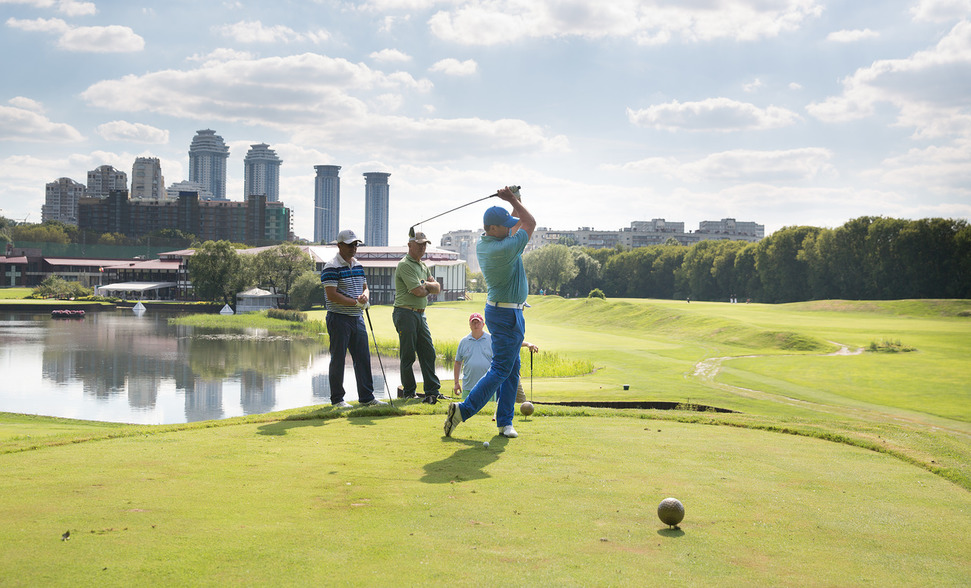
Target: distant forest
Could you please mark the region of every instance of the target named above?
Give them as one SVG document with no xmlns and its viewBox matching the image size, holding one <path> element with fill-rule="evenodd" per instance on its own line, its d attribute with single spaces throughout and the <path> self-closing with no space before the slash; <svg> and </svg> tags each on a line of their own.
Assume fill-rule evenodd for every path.
<svg viewBox="0 0 971 588">
<path fill-rule="evenodd" d="M 625 297 L 727 301 L 734 296 L 739 301 L 778 303 L 826 299 L 971 298 L 971 228 L 965 220 L 933 218 L 914 221 L 880 217 L 860 217 L 834 229 L 805 226 L 786 227 L 755 243 L 736 241 L 703 241 L 687 248 L 673 243 L 627 250 L 571 248 L 576 268 L 557 288 L 545 290 L 572 296 L 585 296 L 596 287 L 609 297 Z M 537 291 L 543 284 L 530 282 Z"/>
</svg>

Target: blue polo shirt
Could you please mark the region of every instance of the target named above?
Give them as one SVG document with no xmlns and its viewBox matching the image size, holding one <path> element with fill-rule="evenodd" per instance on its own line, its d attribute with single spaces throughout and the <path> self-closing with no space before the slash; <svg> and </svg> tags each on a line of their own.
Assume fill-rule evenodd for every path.
<svg viewBox="0 0 971 588">
<path fill-rule="evenodd" d="M 481 270 L 487 283 L 489 301 L 521 304 L 526 301 L 528 293 L 528 284 L 522 260 L 522 254 L 530 237 L 525 230 L 518 230 L 514 235 L 501 239 L 482 234 L 477 245 L 477 256 Z"/>
</svg>

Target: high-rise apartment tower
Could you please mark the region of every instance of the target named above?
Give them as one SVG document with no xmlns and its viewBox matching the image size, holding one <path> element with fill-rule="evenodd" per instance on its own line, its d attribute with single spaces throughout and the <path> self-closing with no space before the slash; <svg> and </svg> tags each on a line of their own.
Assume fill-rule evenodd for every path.
<svg viewBox="0 0 971 588">
<path fill-rule="evenodd" d="M 212 129 L 199 130 L 193 139 L 189 151 L 189 180 L 201 184 L 211 193 L 215 199 L 226 200 L 226 193 L 227 162 L 229 155 L 229 148 L 225 144 L 222 137 L 215 134 Z"/>
<path fill-rule="evenodd" d="M 244 190 L 243 199 L 253 195 L 266 195 L 266 202 L 279 202 L 279 191 L 280 169 L 282 162 L 274 151 L 265 143 L 252 145 L 244 159 Z"/>
<path fill-rule="evenodd" d="M 314 239 L 316 243 L 327 244 L 336 240 L 339 231 L 340 187 L 339 171 L 342 166 L 330 165 L 318 165 L 314 167 L 316 171 L 315 184 Z"/>
<path fill-rule="evenodd" d="M 84 197 L 86 192 L 85 186 L 69 178 L 63 177 L 55 181 L 46 184 L 45 203 L 42 207 L 42 222 L 53 221 L 58 221 L 74 225 L 78 225 L 78 205 L 79 199 Z"/>
<path fill-rule="evenodd" d="M 365 198 L 365 243 L 369 246 L 387 246 L 389 229 L 389 192 L 388 177 L 392 174 L 379 172 L 369 172 L 362 174 L 366 177 Z"/>
<path fill-rule="evenodd" d="M 137 157 L 133 163 L 131 178 L 131 198 L 137 200 L 159 200 L 166 197 L 164 181 L 161 170 L 159 158 Z"/>
<path fill-rule="evenodd" d="M 127 174 L 109 165 L 103 165 L 87 173 L 87 197 L 105 198 L 113 191 L 119 190 L 128 191 Z"/>
</svg>

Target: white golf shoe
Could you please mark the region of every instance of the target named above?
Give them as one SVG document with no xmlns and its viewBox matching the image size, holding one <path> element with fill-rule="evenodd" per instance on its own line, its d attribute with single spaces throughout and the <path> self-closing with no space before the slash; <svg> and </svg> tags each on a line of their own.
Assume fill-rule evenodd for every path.
<svg viewBox="0 0 971 588">
<path fill-rule="evenodd" d="M 518 433 L 515 430 L 512 425 L 508 425 L 502 428 L 501 434 L 505 437 L 510 438 L 514 438 L 518 437 Z"/>
<path fill-rule="evenodd" d="M 458 407 L 458 403 L 451 403 L 448 408 L 447 415 L 444 425 L 444 433 L 446 437 L 450 437 L 455 428 L 462 422 L 462 417 L 461 412 Z"/>
</svg>

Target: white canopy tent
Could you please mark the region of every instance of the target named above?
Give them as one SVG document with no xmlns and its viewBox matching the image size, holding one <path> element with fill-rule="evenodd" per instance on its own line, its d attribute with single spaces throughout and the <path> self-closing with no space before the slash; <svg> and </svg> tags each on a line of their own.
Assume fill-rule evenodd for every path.
<svg viewBox="0 0 971 588">
<path fill-rule="evenodd" d="M 145 300 L 147 292 L 156 292 L 155 300 L 158 298 L 157 293 L 167 288 L 173 288 L 177 286 L 177 282 L 122 282 L 96 287 L 96 294 L 106 296 L 115 295 L 126 299 L 130 298 L 134 299 Z"/>
</svg>

